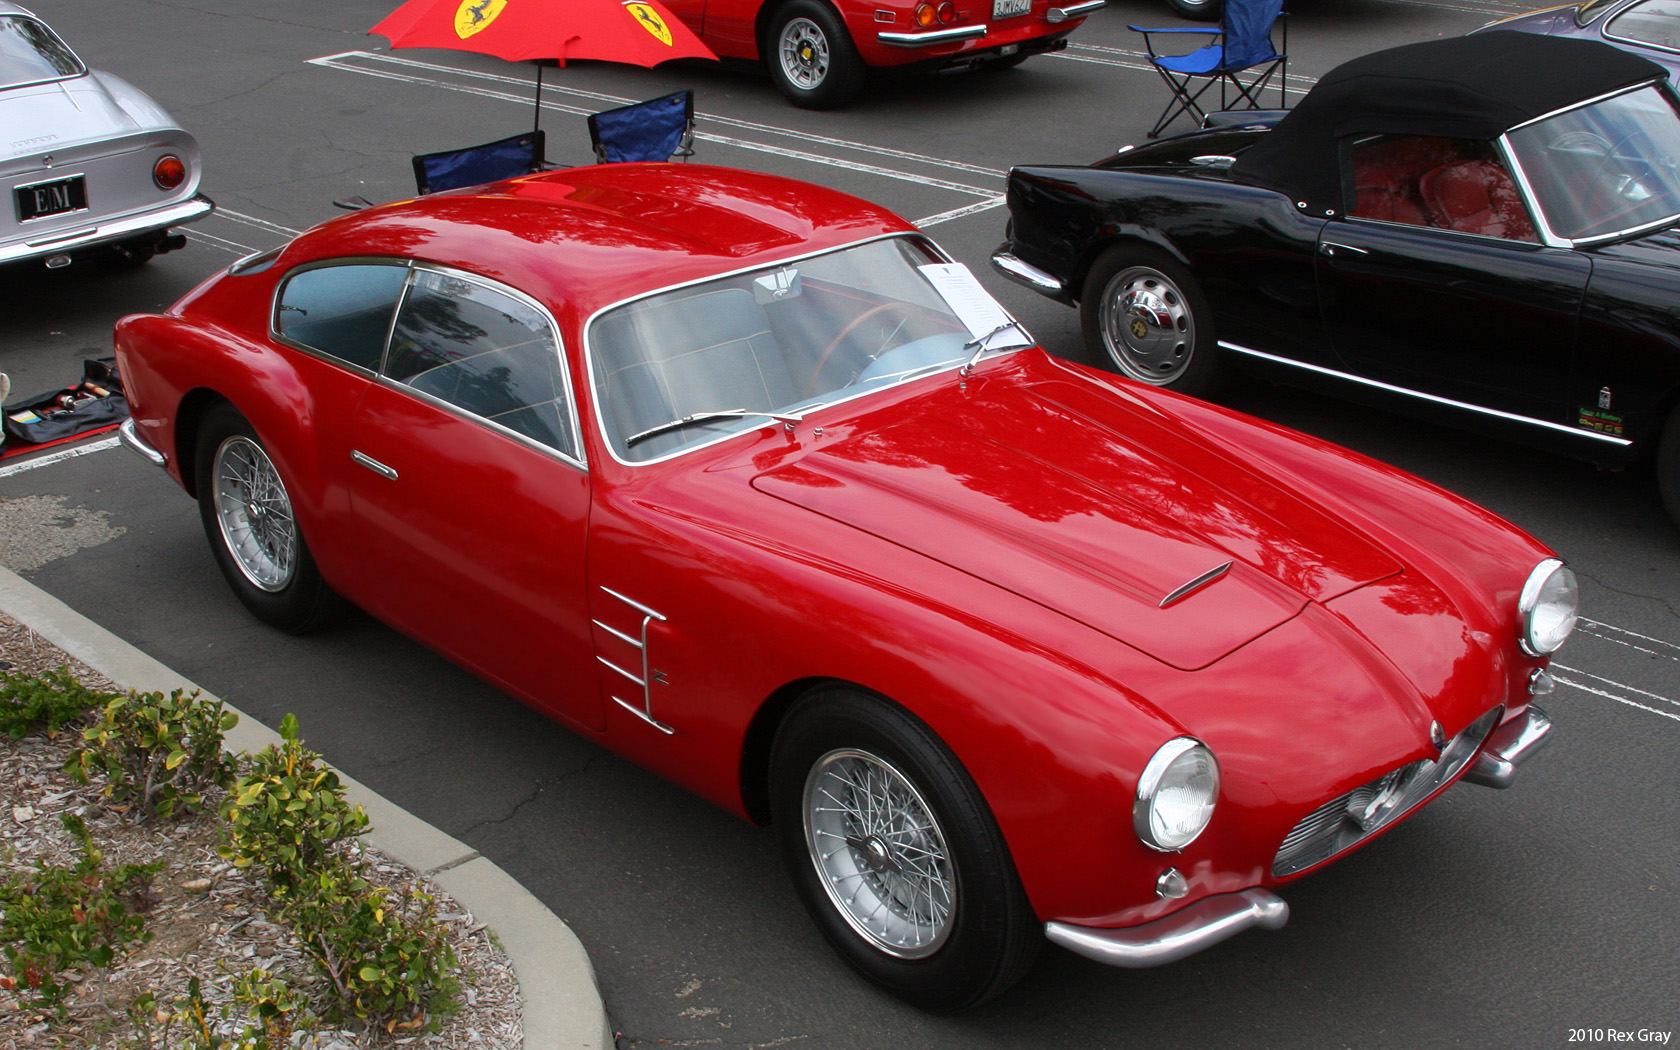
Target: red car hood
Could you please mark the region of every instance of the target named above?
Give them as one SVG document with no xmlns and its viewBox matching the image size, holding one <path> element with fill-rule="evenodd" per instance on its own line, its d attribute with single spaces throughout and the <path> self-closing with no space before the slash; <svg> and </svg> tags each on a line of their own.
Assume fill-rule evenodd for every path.
<svg viewBox="0 0 1680 1050">
<path fill-rule="evenodd" d="M 1142 402 L 1070 377 L 1027 384 L 970 382 L 971 391 L 937 398 L 915 418 L 837 438 L 786 466 L 756 476 L 758 490 L 873 534 L 1034 601 L 1183 670 L 1204 667 L 1299 613 L 1308 601 L 1322 602 L 1401 571 L 1401 564 L 1378 543 L 1291 494 L 1289 487 L 1244 468 L 1237 450 L 1223 450 Z"/>
</svg>

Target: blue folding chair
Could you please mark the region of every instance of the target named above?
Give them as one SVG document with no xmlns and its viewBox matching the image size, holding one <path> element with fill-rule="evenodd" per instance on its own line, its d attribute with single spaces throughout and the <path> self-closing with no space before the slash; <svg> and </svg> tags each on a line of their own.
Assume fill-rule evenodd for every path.
<svg viewBox="0 0 1680 1050">
<path fill-rule="evenodd" d="M 1129 28 L 1144 35 L 1150 63 L 1172 91 L 1172 96 L 1148 136 L 1155 139 L 1179 115 L 1190 114 L 1201 124 L 1208 119 L 1199 99 L 1216 84 L 1220 87 L 1221 111 L 1236 107 L 1260 109 L 1260 94 L 1276 73 L 1281 107 L 1287 107 L 1284 91 L 1287 68 L 1287 12 L 1282 10 L 1284 0 L 1225 0 L 1221 28 L 1199 27 Z M 1191 34 L 1217 37 L 1216 41 L 1186 55 L 1161 55 L 1156 52 L 1152 36 L 1159 34 Z M 1273 29 L 1282 25 L 1282 46 L 1273 42 Z"/>
<path fill-rule="evenodd" d="M 666 161 L 677 155 L 685 159 L 692 155 L 693 123 L 693 96 L 691 91 L 683 90 L 666 96 L 590 115 L 587 120 L 593 148 L 599 163 L 638 161 Z"/>
<path fill-rule="evenodd" d="M 416 156 L 412 160 L 418 192 L 424 194 L 487 183 L 544 170 L 544 134 L 540 129 L 480 145 Z"/>
</svg>

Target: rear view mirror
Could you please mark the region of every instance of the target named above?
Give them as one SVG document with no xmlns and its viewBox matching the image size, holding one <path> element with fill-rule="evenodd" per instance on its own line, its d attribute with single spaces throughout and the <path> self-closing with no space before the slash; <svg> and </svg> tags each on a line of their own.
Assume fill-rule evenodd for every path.
<svg viewBox="0 0 1680 1050">
<path fill-rule="evenodd" d="M 797 269 L 789 267 L 774 273 L 755 278 L 753 292 L 755 302 L 764 305 L 800 296 L 802 292 L 802 283 Z"/>
</svg>

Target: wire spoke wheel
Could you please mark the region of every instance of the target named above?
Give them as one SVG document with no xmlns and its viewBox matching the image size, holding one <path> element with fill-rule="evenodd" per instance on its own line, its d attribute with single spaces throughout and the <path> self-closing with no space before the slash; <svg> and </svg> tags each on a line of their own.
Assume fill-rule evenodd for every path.
<svg viewBox="0 0 1680 1050">
<path fill-rule="evenodd" d="M 823 886 L 840 914 L 854 930 L 893 957 L 919 959 L 938 951 L 950 934 L 957 904 L 956 882 L 946 837 L 916 787 L 892 765 L 862 750 L 842 749 L 826 753 L 813 765 L 806 781 L 804 805 L 806 843 Z"/>
<path fill-rule="evenodd" d="M 828 74 L 831 60 L 829 41 L 822 28 L 808 18 L 794 18 L 782 28 L 778 43 L 778 57 L 783 74 L 789 82 L 804 90 L 813 90 L 821 86 Z"/>
<path fill-rule="evenodd" d="M 240 434 L 226 438 L 215 451 L 213 471 L 215 517 L 227 550 L 240 572 L 255 586 L 270 593 L 283 590 L 293 579 L 298 565 L 298 535 L 288 494 L 271 460 L 259 445 Z"/>
<path fill-rule="evenodd" d="M 1120 271 L 1104 290 L 1099 308 L 1099 325 L 1105 348 L 1120 372 L 1139 381 L 1156 385 L 1168 385 L 1181 376 L 1191 363 L 1196 343 L 1195 319 L 1180 288 L 1164 274 L 1149 266 L 1133 266 Z"/>
</svg>

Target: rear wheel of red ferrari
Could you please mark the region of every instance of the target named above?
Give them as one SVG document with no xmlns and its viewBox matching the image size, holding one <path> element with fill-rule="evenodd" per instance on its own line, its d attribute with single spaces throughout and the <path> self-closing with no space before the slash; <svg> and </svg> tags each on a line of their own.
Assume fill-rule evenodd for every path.
<svg viewBox="0 0 1680 1050">
<path fill-rule="evenodd" d="M 1219 378 L 1220 366 L 1209 306 L 1196 280 L 1181 264 L 1156 248 L 1128 243 L 1108 249 L 1092 267 L 1085 281 L 1080 309 L 1084 341 L 1091 364 L 1142 382 L 1197 396 L 1212 392 Z"/>
<path fill-rule="evenodd" d="M 229 404 L 213 408 L 201 423 L 195 463 L 197 491 L 202 522 L 219 567 L 240 601 L 259 619 L 288 633 L 305 634 L 328 624 L 341 602 L 320 576 L 296 523 L 287 488 L 251 424 Z"/>
<path fill-rule="evenodd" d="M 1007 989 L 1027 971 L 1043 938 L 995 820 L 972 780 L 933 732 L 895 704 L 852 689 L 826 686 L 801 699 L 779 731 L 771 760 L 772 817 L 788 867 L 802 900 L 832 947 L 864 976 L 911 1003 L 933 1010 L 958 1010 L 978 1005 Z"/>
<path fill-rule="evenodd" d="M 1676 406 L 1666 424 L 1659 443 L 1656 466 L 1659 492 L 1665 507 L 1672 521 L 1680 526 L 1680 406 Z"/>
<path fill-rule="evenodd" d="M 856 97 L 866 78 L 866 68 L 840 18 L 830 6 L 820 0 L 790 0 L 778 8 L 771 20 L 764 56 L 772 78 L 780 92 L 798 107 L 827 110 L 843 105 Z"/>
</svg>

